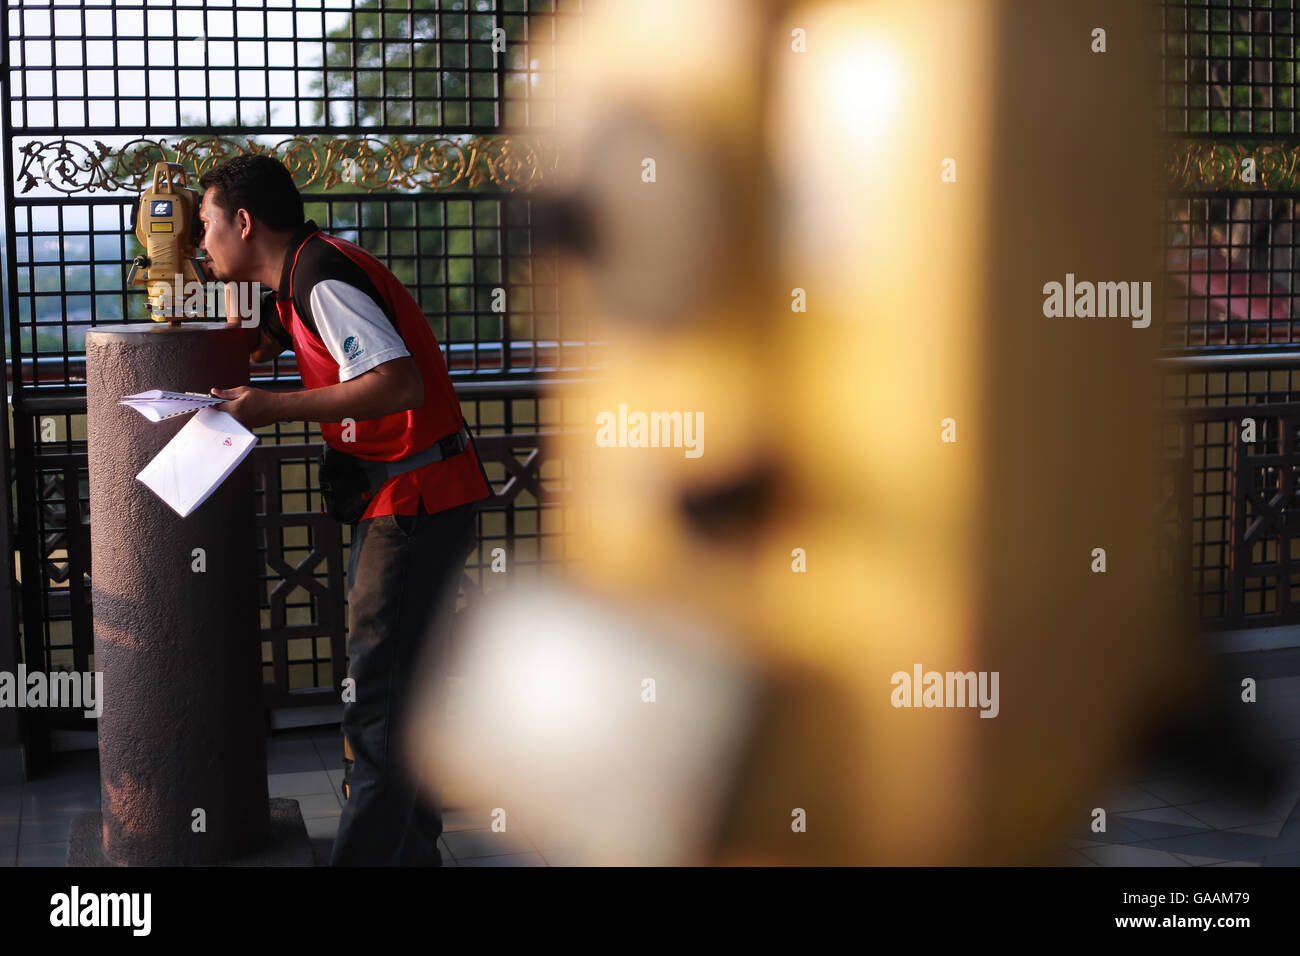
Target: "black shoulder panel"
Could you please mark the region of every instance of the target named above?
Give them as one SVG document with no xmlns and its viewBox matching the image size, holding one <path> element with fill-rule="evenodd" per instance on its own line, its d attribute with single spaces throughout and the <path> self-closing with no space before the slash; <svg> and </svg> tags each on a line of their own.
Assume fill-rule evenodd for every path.
<svg viewBox="0 0 1300 956">
<path fill-rule="evenodd" d="M 312 288 L 319 282 L 327 279 L 341 281 L 353 286 L 366 293 L 379 307 L 396 329 L 400 328 L 383 298 L 363 269 L 344 253 L 317 234 L 307 241 L 300 253 L 291 278 L 292 299 L 296 313 L 316 338 L 320 338 L 315 319 L 311 312 L 310 295 Z"/>
<path fill-rule="evenodd" d="M 261 299 L 260 324 L 273 339 L 285 349 L 292 350 L 294 347 L 291 334 L 283 327 L 276 304 L 277 300 L 275 291 L 267 291 Z"/>
</svg>

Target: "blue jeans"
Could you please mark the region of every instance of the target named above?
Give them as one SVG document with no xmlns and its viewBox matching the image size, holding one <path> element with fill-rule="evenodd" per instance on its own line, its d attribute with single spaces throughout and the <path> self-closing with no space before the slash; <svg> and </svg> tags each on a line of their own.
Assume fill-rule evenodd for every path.
<svg viewBox="0 0 1300 956">
<path fill-rule="evenodd" d="M 348 777 L 349 796 L 343 809 L 331 859 L 331 866 L 441 866 L 437 842 L 442 831 L 441 806 L 418 789 L 402 755 L 404 707 L 408 702 L 410 679 L 419 655 L 430 641 L 435 652 L 445 649 L 462 571 L 476 540 L 475 516 L 478 504 L 473 502 L 430 515 L 384 516 L 359 522 L 353 532 L 348 573 L 349 675 L 355 682 L 355 701 L 345 703 L 342 728 L 355 758 Z"/>
</svg>

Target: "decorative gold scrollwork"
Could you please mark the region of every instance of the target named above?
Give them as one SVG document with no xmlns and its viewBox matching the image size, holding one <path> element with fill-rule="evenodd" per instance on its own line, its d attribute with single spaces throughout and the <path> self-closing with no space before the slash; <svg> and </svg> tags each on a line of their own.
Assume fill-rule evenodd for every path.
<svg viewBox="0 0 1300 956">
<path fill-rule="evenodd" d="M 115 150 L 97 140 L 90 144 L 76 140 L 29 142 L 20 148 L 17 176 L 23 194 L 43 184 L 65 194 L 120 191 L 139 192 L 158 160 L 182 163 L 195 179 L 214 166 L 240 154 L 264 154 L 278 157 L 292 173 L 300 189 L 355 191 L 433 191 L 487 187 L 512 191 L 538 186 L 556 167 L 556 148 L 535 139 L 503 134 L 468 137 L 441 136 L 420 141 L 366 137 L 348 139 L 293 137 L 271 144 L 225 137 L 188 138 L 175 141 L 136 139 Z"/>
<path fill-rule="evenodd" d="M 1246 192 L 1254 190 L 1294 190 L 1300 187 L 1300 144 L 1203 141 L 1181 141 L 1168 156 L 1165 166 L 1166 182 L 1174 189 L 1216 189 Z M 1254 183 L 1243 181 L 1244 161 L 1252 157 L 1255 162 L 1255 179 Z"/>
</svg>

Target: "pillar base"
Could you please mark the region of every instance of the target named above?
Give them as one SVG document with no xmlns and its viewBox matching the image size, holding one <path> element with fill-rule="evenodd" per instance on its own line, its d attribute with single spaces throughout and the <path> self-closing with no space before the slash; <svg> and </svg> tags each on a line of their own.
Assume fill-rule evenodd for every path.
<svg viewBox="0 0 1300 956">
<path fill-rule="evenodd" d="M 269 802 L 270 816 L 270 841 L 260 852 L 236 859 L 209 864 L 213 866 L 241 866 L 264 867 L 294 866 L 311 867 L 315 865 L 311 842 L 297 800 L 286 798 L 271 798 Z M 105 856 L 102 843 L 102 813 L 98 810 L 77 815 L 71 823 L 68 846 L 67 867 L 114 867 L 118 866 Z"/>
</svg>

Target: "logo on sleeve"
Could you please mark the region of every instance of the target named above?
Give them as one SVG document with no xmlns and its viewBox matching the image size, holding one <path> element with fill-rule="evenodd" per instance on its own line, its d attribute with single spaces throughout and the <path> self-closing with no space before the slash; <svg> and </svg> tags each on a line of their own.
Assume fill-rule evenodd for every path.
<svg viewBox="0 0 1300 956">
<path fill-rule="evenodd" d="M 346 359 L 350 361 L 360 357 L 365 352 L 355 336 L 348 336 L 343 343 L 343 348 Z"/>
</svg>

